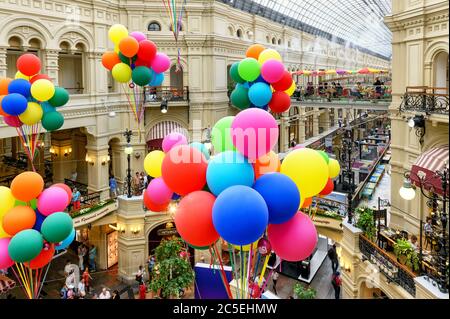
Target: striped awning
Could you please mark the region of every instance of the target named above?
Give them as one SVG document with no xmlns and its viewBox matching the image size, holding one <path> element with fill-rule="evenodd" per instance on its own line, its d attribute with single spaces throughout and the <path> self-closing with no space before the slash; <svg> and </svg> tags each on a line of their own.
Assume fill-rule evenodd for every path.
<svg viewBox="0 0 450 319">
<path fill-rule="evenodd" d="M 151 128 L 146 137 L 146 142 L 153 140 L 162 139 L 169 134 L 173 132 L 177 132 L 182 134 L 188 138 L 189 138 L 188 131 L 184 128 L 178 123 L 171 121 L 164 121 L 157 124 Z"/>
<path fill-rule="evenodd" d="M 444 145 L 442 146 L 433 148 L 421 154 L 416 160 L 414 164 L 411 169 L 411 174 L 410 179 L 416 186 L 420 186 L 422 180 L 422 186 L 429 191 L 432 187 L 437 194 L 443 194 L 442 181 L 435 173 L 449 167 L 449 145 Z"/>
</svg>

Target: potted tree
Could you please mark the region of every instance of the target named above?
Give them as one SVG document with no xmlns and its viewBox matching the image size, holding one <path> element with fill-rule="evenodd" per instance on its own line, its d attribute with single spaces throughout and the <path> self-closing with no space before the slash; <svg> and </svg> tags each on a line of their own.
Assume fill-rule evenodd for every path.
<svg viewBox="0 0 450 319">
<path fill-rule="evenodd" d="M 306 290 L 305 288 L 302 284 L 298 283 L 294 286 L 294 298 L 297 299 L 315 299 L 316 295 L 316 291 L 313 288 L 309 287 Z"/>
<path fill-rule="evenodd" d="M 369 240 L 374 241 L 376 233 L 376 228 L 375 226 L 373 210 L 367 207 L 360 207 L 355 210 L 358 217 L 357 221 L 356 226 L 364 232 L 364 234 Z"/>
</svg>

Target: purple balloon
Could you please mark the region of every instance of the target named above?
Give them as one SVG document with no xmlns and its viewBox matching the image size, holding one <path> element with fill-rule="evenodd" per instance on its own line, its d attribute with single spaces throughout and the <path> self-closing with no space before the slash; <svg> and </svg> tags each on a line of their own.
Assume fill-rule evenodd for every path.
<svg viewBox="0 0 450 319">
<path fill-rule="evenodd" d="M 163 151 L 167 153 L 168 152 L 175 146 L 182 145 L 187 145 L 188 143 L 186 137 L 182 134 L 177 132 L 173 132 L 169 134 L 163 139 L 162 145 Z"/>
<path fill-rule="evenodd" d="M 152 202 L 158 205 L 164 205 L 171 201 L 173 194 L 174 194 L 170 188 L 169 188 L 161 177 L 152 180 L 147 188 L 146 193 L 147 191 L 147 195 Z"/>
<path fill-rule="evenodd" d="M 40 213 L 45 216 L 58 212 L 62 212 L 66 209 L 68 202 L 68 196 L 67 192 L 63 189 L 59 187 L 51 187 L 46 189 L 42 192 L 38 198 L 38 202 L 37 207 Z"/>
<path fill-rule="evenodd" d="M 4 116 L 3 119 L 5 123 L 11 127 L 19 127 L 23 125 L 23 124 L 17 116 Z"/>
<path fill-rule="evenodd" d="M 144 33 L 137 31 L 133 31 L 135 32 L 130 33 L 130 36 L 134 38 L 139 42 L 140 42 L 147 39 L 146 35 Z"/>
<path fill-rule="evenodd" d="M 166 54 L 158 52 L 152 62 L 152 68 L 155 72 L 156 73 L 161 73 L 167 71 L 170 67 L 171 62 L 169 57 Z"/>
</svg>

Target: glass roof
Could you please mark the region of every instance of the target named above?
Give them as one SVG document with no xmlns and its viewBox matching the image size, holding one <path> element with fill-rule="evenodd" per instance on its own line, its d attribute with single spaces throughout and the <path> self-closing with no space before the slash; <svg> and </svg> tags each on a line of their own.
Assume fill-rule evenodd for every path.
<svg viewBox="0 0 450 319">
<path fill-rule="evenodd" d="M 260 15 L 283 24 L 289 25 L 313 34 L 319 35 L 346 45 L 354 45 L 386 58 L 390 58 L 392 50 L 391 42 L 392 38 L 392 33 L 384 23 L 383 18 L 391 13 L 391 0 L 220 0 L 242 10 Z"/>
</svg>

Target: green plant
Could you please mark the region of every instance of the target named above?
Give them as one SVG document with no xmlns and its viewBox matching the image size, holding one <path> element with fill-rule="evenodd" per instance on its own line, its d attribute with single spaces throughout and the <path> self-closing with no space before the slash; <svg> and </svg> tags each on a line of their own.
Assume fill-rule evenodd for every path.
<svg viewBox="0 0 450 319">
<path fill-rule="evenodd" d="M 181 290 L 190 286 L 194 280 L 194 274 L 188 259 L 180 256 L 180 254 L 184 247 L 183 241 L 179 238 L 174 238 L 169 240 L 163 240 L 155 250 L 156 264 L 153 270 L 153 280 L 150 282 L 149 287 L 153 292 L 157 292 L 160 288 L 163 298 L 173 297 L 178 297 Z"/>
<path fill-rule="evenodd" d="M 394 252 L 397 257 L 398 258 L 405 257 L 405 265 L 409 267 L 414 271 L 418 271 L 419 269 L 419 258 L 417 253 L 414 248 L 408 240 L 404 239 L 397 239 L 397 241 L 394 245 Z"/>
<path fill-rule="evenodd" d="M 294 293 L 297 297 L 299 299 L 315 299 L 316 295 L 316 290 L 310 287 L 306 289 L 305 288 L 302 284 L 298 283 L 294 286 Z"/>
<path fill-rule="evenodd" d="M 114 202 L 116 200 L 112 199 L 108 199 L 108 200 L 101 201 L 97 203 L 90 207 L 87 207 L 75 212 L 71 213 L 71 217 L 73 218 L 77 217 L 81 215 L 88 214 L 98 210 Z"/>
<path fill-rule="evenodd" d="M 355 212 L 358 216 L 356 226 L 363 231 L 366 236 L 368 239 L 373 241 L 375 239 L 376 229 L 374 221 L 374 215 L 373 210 L 367 207 L 360 207 L 355 210 Z"/>
</svg>

